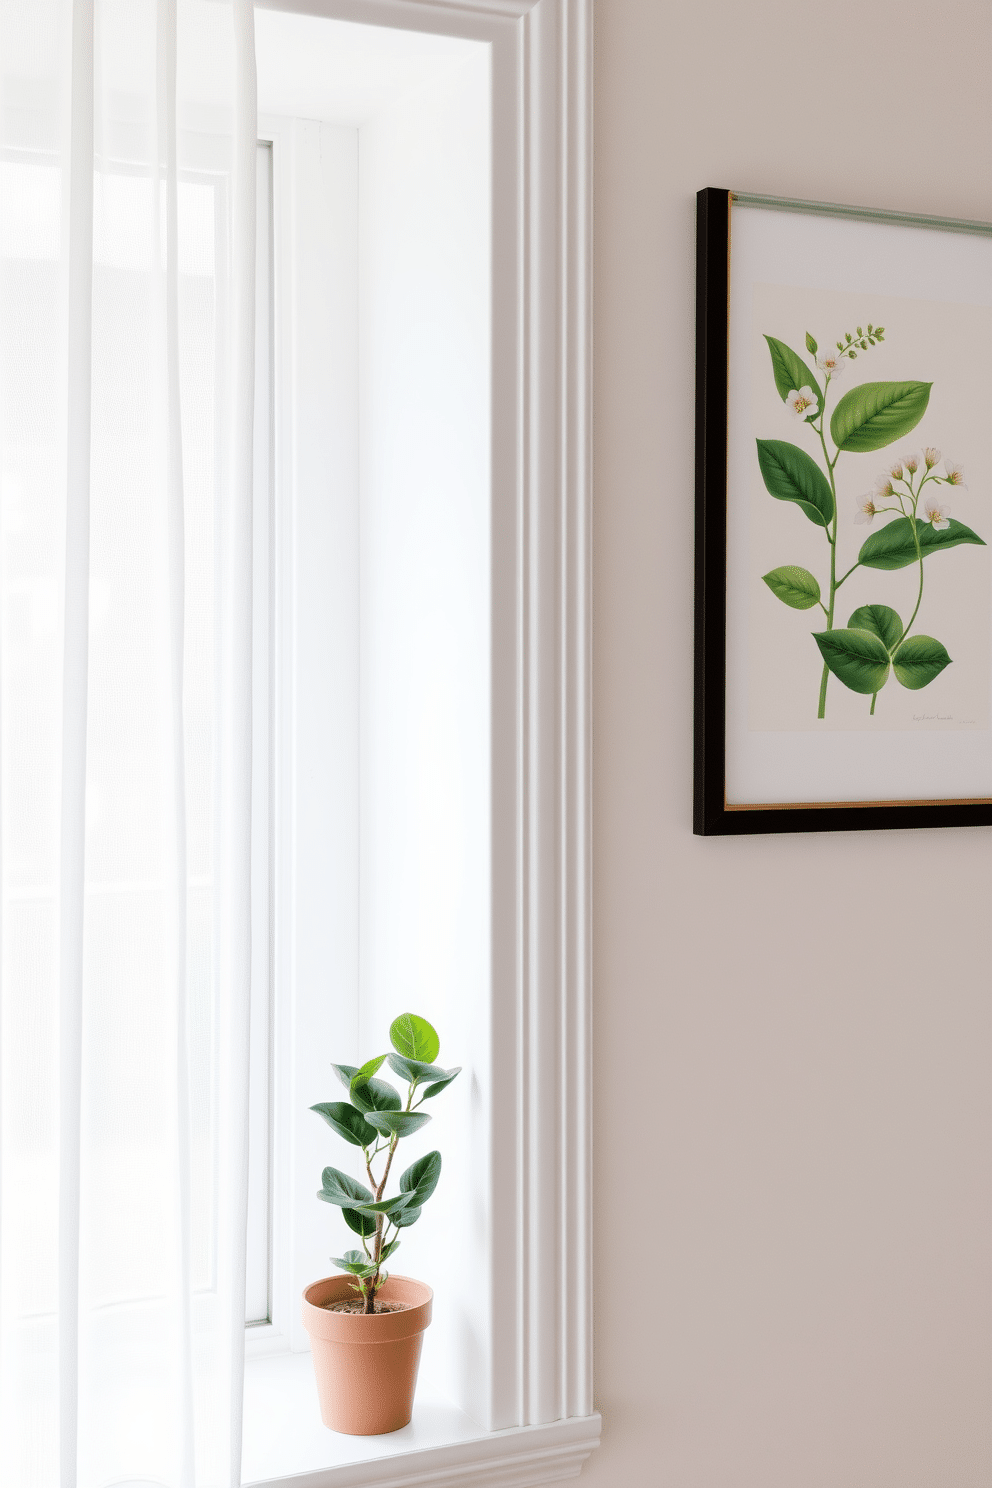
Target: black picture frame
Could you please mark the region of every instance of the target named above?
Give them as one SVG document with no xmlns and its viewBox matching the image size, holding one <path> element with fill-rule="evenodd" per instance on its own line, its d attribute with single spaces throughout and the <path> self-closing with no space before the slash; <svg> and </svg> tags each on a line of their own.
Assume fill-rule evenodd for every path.
<svg viewBox="0 0 992 1488">
<path fill-rule="evenodd" d="M 710 187 L 697 192 L 695 514 L 694 739 L 693 831 L 700 836 L 805 832 L 984 826 L 992 824 L 992 798 L 741 806 L 728 805 L 726 791 L 726 741 L 728 450 L 730 243 L 732 203 L 736 198 L 750 204 L 962 230 L 992 232 L 988 226 L 808 203 L 786 203 Z"/>
</svg>

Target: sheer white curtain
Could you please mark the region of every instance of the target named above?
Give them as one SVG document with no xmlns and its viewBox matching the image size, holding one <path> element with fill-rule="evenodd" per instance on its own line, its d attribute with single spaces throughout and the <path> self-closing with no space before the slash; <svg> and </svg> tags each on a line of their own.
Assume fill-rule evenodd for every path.
<svg viewBox="0 0 992 1488">
<path fill-rule="evenodd" d="M 230 1488 L 239 1483 L 244 1315 L 251 806 L 251 514 L 256 116 L 251 0 L 0 0 L 0 1308 L 0 1482 L 7 1488 L 103 1488 L 111 1483 Z"/>
</svg>

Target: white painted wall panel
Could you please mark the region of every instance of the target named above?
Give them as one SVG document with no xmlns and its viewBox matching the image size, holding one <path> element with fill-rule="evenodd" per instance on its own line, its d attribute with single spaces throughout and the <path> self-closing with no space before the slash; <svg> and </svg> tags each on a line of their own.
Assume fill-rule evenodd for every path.
<svg viewBox="0 0 992 1488">
<path fill-rule="evenodd" d="M 490 111 L 489 48 L 479 52 L 429 87 L 407 95 L 360 130 L 361 722 L 361 1043 L 369 1055 L 385 1047 L 389 1020 L 404 1009 L 420 1012 L 436 1024 L 442 1039 L 441 1061 L 462 1064 L 466 1072 L 436 1102 L 432 1125 L 403 1143 L 396 1158 L 399 1170 L 437 1145 L 446 1163 L 438 1190 L 417 1226 L 404 1231 L 394 1269 L 426 1279 L 436 1290 L 435 1320 L 425 1342 L 423 1374 L 479 1419 L 488 1413 L 488 1010 L 490 1002 Z"/>
</svg>

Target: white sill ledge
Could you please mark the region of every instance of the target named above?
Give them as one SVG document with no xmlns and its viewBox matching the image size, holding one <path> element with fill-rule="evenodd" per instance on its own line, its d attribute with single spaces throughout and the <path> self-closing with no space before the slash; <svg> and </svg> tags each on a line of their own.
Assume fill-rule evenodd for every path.
<svg viewBox="0 0 992 1488">
<path fill-rule="evenodd" d="M 310 1354 L 287 1354 L 246 1360 L 242 1478 L 244 1488 L 457 1488 L 525 1488 L 575 1477 L 600 1440 L 599 1414 L 536 1426 L 486 1433 L 465 1414 L 447 1403 L 418 1398 L 410 1426 L 379 1437 L 350 1437 L 329 1431 L 320 1420 Z"/>
</svg>

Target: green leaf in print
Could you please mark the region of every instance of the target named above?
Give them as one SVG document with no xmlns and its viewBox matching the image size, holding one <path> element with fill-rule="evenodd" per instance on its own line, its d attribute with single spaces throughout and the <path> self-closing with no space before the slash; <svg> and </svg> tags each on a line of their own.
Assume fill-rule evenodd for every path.
<svg viewBox="0 0 992 1488">
<path fill-rule="evenodd" d="M 915 635 L 908 638 L 893 657 L 893 670 L 898 681 L 907 688 L 917 690 L 926 686 L 952 662 L 946 649 L 940 642 L 929 636 Z"/>
<path fill-rule="evenodd" d="M 900 516 L 869 536 L 861 548 L 858 562 L 864 566 L 882 570 L 897 570 L 918 561 L 911 520 Z M 984 540 L 963 523 L 950 518 L 948 527 L 942 530 L 935 529 L 929 522 L 917 520 L 916 529 L 921 552 L 924 557 L 935 551 L 952 548 L 961 544 L 985 545 Z"/>
<path fill-rule="evenodd" d="M 818 400 L 822 396 L 816 379 L 805 362 L 784 343 L 766 334 L 765 339 L 768 344 L 776 388 L 782 400 L 786 400 L 791 392 L 800 390 L 804 386 L 808 386 L 817 394 Z"/>
<path fill-rule="evenodd" d="M 791 565 L 786 565 L 773 570 L 763 576 L 763 580 L 772 592 L 784 603 L 790 607 L 799 610 L 806 610 L 820 602 L 821 593 L 819 584 L 815 577 L 805 568 Z"/>
<path fill-rule="evenodd" d="M 848 622 L 848 628 L 866 630 L 879 637 L 890 654 L 902 636 L 904 627 L 898 614 L 888 606 L 876 604 L 859 607 L 851 616 Z"/>
<path fill-rule="evenodd" d="M 809 332 L 806 332 L 805 339 L 806 347 L 809 353 L 815 356 L 818 350 L 818 345 L 816 341 Z"/>
<path fill-rule="evenodd" d="M 813 523 L 827 528 L 834 516 L 834 501 L 827 478 L 808 454 L 789 442 L 758 439 L 757 444 L 758 460 L 764 482 L 770 494 L 777 499 L 791 501 L 798 505 Z"/>
<path fill-rule="evenodd" d="M 837 403 L 830 421 L 831 435 L 839 450 L 856 452 L 871 452 L 882 448 L 902 438 L 917 426 L 927 409 L 932 383 L 912 382 L 867 382 L 850 389 Z"/>
<path fill-rule="evenodd" d="M 878 692 L 886 682 L 889 669 L 889 653 L 878 636 L 867 630 L 853 629 L 837 629 L 829 632 L 813 633 L 826 667 L 849 688 L 857 693 L 870 694 Z"/>
</svg>

